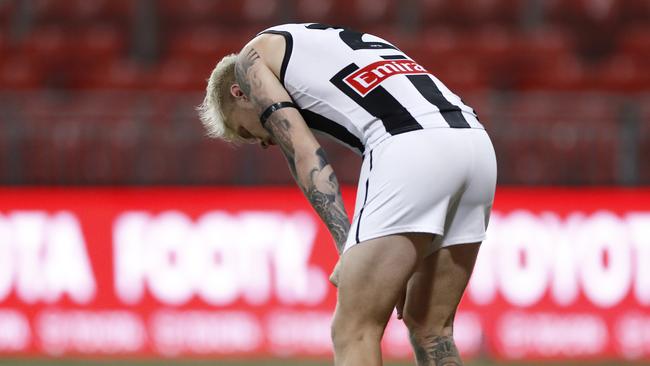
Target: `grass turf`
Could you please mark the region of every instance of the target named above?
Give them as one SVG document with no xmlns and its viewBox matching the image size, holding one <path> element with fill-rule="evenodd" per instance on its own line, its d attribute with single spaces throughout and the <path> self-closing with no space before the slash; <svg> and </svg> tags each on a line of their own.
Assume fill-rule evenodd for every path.
<svg viewBox="0 0 650 366">
<path fill-rule="evenodd" d="M 136 366 L 207 366 L 211 365 L 228 366 L 332 366 L 331 362 L 300 361 L 292 360 L 265 360 L 243 361 L 205 360 L 196 361 L 186 360 L 179 361 L 175 360 L 104 360 L 100 361 L 96 360 L 49 359 L 0 359 L 0 366 L 106 366 L 113 365 Z M 607 363 L 600 362 L 566 363 L 568 362 L 545 363 L 496 363 L 491 361 L 481 360 L 475 360 L 466 362 L 466 366 L 540 366 L 544 365 L 571 366 L 585 365 L 594 366 L 636 366 L 649 365 L 649 363 L 624 363 L 619 361 Z M 411 366 L 415 363 L 386 363 L 386 366 Z"/>
</svg>

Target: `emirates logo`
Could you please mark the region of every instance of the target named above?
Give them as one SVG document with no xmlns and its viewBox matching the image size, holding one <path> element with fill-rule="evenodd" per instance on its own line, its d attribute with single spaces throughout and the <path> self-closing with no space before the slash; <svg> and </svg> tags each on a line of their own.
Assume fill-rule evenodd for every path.
<svg viewBox="0 0 650 366">
<path fill-rule="evenodd" d="M 395 75 L 406 74 L 406 75 L 429 74 L 426 69 L 412 60 L 385 60 L 372 63 L 356 71 L 344 78 L 344 81 L 358 93 L 362 96 L 364 96 L 381 84 L 385 80 Z"/>
</svg>

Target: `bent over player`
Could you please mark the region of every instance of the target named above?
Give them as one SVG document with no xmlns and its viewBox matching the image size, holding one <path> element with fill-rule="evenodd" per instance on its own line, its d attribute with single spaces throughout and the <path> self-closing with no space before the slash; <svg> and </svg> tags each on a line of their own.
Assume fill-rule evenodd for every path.
<svg viewBox="0 0 650 366">
<path fill-rule="evenodd" d="M 453 337 L 454 315 L 473 268 L 480 244 L 484 239 L 493 200 L 496 180 L 496 160 L 490 140 L 474 112 L 434 76 L 392 44 L 373 35 L 320 24 L 288 24 L 270 28 L 254 38 L 238 54 L 224 57 L 211 74 L 205 99 L 200 109 L 201 118 L 210 135 L 230 141 L 258 142 L 264 147 L 277 144 L 284 154 L 294 178 L 331 233 L 341 256 L 332 278 L 339 291 L 332 329 L 336 365 L 363 366 L 382 365 L 380 341 L 394 307 L 407 326 L 418 365 L 462 365 Z M 341 142 L 363 156 L 354 215 L 350 226 L 334 172 L 312 131 L 320 132 Z"/>
</svg>

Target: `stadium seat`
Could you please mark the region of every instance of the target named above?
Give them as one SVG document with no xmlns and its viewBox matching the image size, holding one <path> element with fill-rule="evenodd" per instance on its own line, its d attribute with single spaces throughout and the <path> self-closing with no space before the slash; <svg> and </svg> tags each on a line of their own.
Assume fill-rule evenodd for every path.
<svg viewBox="0 0 650 366">
<path fill-rule="evenodd" d="M 530 61 L 530 63 L 525 65 L 526 69 L 521 75 L 521 77 L 516 87 L 525 90 L 583 90 L 593 87 L 593 81 L 587 72 L 584 65 L 577 57 L 570 55 L 566 55 L 558 58 L 544 58 Z"/>
<path fill-rule="evenodd" d="M 35 89 L 42 85 L 44 78 L 43 70 L 30 58 L 21 55 L 17 55 L 6 58 L 0 59 L 0 90 L 24 90 Z"/>
<path fill-rule="evenodd" d="M 74 78 L 72 84 L 73 88 L 90 89 L 105 89 L 112 90 L 119 89 L 124 90 L 145 89 L 149 84 L 150 74 L 145 67 L 133 61 L 123 59 L 113 62 L 101 63 L 89 68 L 78 70 L 73 74 Z"/>
<path fill-rule="evenodd" d="M 625 24 L 621 16 L 621 9 L 623 1 L 600 1 L 582 0 L 570 1 L 550 0 L 541 3 L 546 7 L 549 23 L 562 28 L 575 39 L 576 49 L 582 57 L 588 60 L 601 60 L 605 58 L 613 51 L 621 30 Z"/>
<path fill-rule="evenodd" d="M 289 5 L 294 9 L 296 22 L 317 22 L 327 24 L 338 25 L 340 22 L 334 17 L 336 1 L 334 0 L 292 0 Z"/>
<path fill-rule="evenodd" d="M 650 3 L 646 0 L 628 0 L 624 1 L 618 1 L 617 5 L 621 7 L 619 14 L 622 26 L 626 28 L 643 27 L 647 27 L 650 19 Z"/>
<path fill-rule="evenodd" d="M 222 141 L 208 138 L 202 131 L 196 135 L 201 137 L 195 142 L 189 150 L 189 158 L 195 163 L 187 165 L 184 173 L 190 182 L 201 182 L 207 184 L 225 184 L 246 183 L 246 178 L 251 176 L 250 167 L 242 163 L 240 156 L 241 152 L 233 146 Z M 193 121 L 195 125 L 199 126 L 201 124 L 197 121 Z"/>
<path fill-rule="evenodd" d="M 0 1 L 0 34 L 5 34 L 8 32 L 12 17 L 15 11 L 16 5 L 16 1 Z"/>
<path fill-rule="evenodd" d="M 205 89 L 206 80 L 209 76 L 214 64 L 210 62 L 199 63 L 194 60 L 192 61 L 180 59 L 168 59 L 159 64 L 153 72 L 150 84 L 152 88 L 161 90 L 182 91 L 197 91 Z"/>
<path fill-rule="evenodd" d="M 67 61 L 74 56 L 69 53 L 69 44 L 72 39 L 70 33 L 65 27 L 58 25 L 40 26 L 29 33 L 22 43 L 21 51 L 25 53 L 30 58 L 36 60 L 47 60 L 47 64 L 52 65 L 59 65 Z"/>
<path fill-rule="evenodd" d="M 444 25 L 449 26 L 453 26 L 463 30 L 472 29 L 478 29 L 487 24 L 497 24 L 502 27 L 513 28 L 517 25 L 520 14 L 522 13 L 521 8 L 525 2 L 514 0 L 459 0 L 455 1 L 437 0 L 421 0 L 422 19 L 424 27 L 439 26 Z"/>
<path fill-rule="evenodd" d="M 650 25 L 646 24 L 645 26 L 632 27 L 624 31 L 619 38 L 617 49 L 619 53 L 626 54 L 630 56 L 639 58 L 641 60 L 650 60 Z"/>
<path fill-rule="evenodd" d="M 128 17 L 132 11 L 133 2 L 128 0 L 68 0 L 64 1 L 54 0 L 34 0 L 31 7 L 33 14 L 35 20 L 40 23 L 51 24 L 62 24 L 71 25 L 86 24 L 90 25 L 96 22 L 114 22 L 124 26 L 128 21 Z"/>
<path fill-rule="evenodd" d="M 256 28 L 258 32 L 264 28 L 279 22 L 279 14 L 283 11 L 280 0 L 242 0 L 238 1 L 224 0 L 191 0 L 182 2 L 175 0 L 162 0 L 158 3 L 164 25 L 172 29 L 193 26 L 217 26 L 226 30 L 250 27 Z"/>
<path fill-rule="evenodd" d="M 198 63 L 208 63 L 213 66 L 220 58 L 228 54 L 238 52 L 256 33 L 226 31 L 213 27 L 190 27 L 186 29 L 181 29 L 168 37 L 168 41 L 165 51 L 165 58 L 170 59 L 181 59 Z"/>
<path fill-rule="evenodd" d="M 216 22 L 221 11 L 221 6 L 225 1 L 205 0 L 191 0 L 187 1 L 167 0 L 161 0 L 156 3 L 158 7 L 158 11 L 165 25 L 174 27 L 179 25 L 200 24 L 208 21 L 212 21 Z"/>
<path fill-rule="evenodd" d="M 79 31 L 79 36 L 73 38 L 70 43 L 70 51 L 75 55 L 73 63 L 76 65 L 89 66 L 97 63 L 98 59 L 104 62 L 112 62 L 116 60 L 125 53 L 126 45 L 126 36 L 116 27 L 106 24 L 84 28 Z"/>
<path fill-rule="evenodd" d="M 10 40 L 8 35 L 7 32 L 3 31 L 0 28 L 0 55 L 4 55 L 8 54 L 10 47 Z"/>
<path fill-rule="evenodd" d="M 636 161 L 638 165 L 637 170 L 638 174 L 639 184 L 650 185 L 650 159 L 647 158 L 650 156 L 650 123 L 646 122 L 650 120 L 650 99 L 647 95 L 640 98 L 639 107 L 640 105 L 639 121 L 647 121 L 644 123 L 640 123 L 637 143 L 638 149 L 636 157 Z"/>
<path fill-rule="evenodd" d="M 572 94 L 530 92 L 520 98 L 514 99 L 514 103 L 500 110 L 502 114 L 496 128 L 509 131 L 506 135 L 497 135 L 495 142 L 500 159 L 500 166 L 513 166 L 515 169 L 506 169 L 504 178 L 523 183 L 546 184 L 568 184 L 592 181 L 614 183 L 616 175 L 616 159 L 618 146 L 616 118 L 617 106 L 601 94 L 576 96 Z"/>
<path fill-rule="evenodd" d="M 603 90 L 623 92 L 642 92 L 650 89 L 650 74 L 647 69 L 647 59 L 641 59 L 625 54 L 621 55 L 617 55 L 599 65 L 595 73 L 599 89 Z"/>
<path fill-rule="evenodd" d="M 292 21 L 303 22 L 317 22 L 337 26 L 342 26 L 365 32 L 370 32 L 369 28 L 377 25 L 388 26 L 394 26 L 396 17 L 398 12 L 397 0 L 323 0 L 319 1 L 311 0 L 290 0 L 289 3 L 295 13 Z"/>
</svg>

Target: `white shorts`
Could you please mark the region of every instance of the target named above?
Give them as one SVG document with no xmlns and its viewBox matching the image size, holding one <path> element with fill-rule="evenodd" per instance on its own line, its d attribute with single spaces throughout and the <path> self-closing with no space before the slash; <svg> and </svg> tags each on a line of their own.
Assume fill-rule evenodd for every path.
<svg viewBox="0 0 650 366">
<path fill-rule="evenodd" d="M 432 243 L 429 253 L 446 246 L 483 241 L 493 203 L 496 181 L 496 160 L 494 150 L 487 133 L 481 129 L 434 128 L 408 132 L 390 137 L 365 155 L 360 174 L 354 217 L 346 243 L 345 250 L 359 243 L 378 237 L 399 233 L 418 232 L 438 234 Z"/>
</svg>

